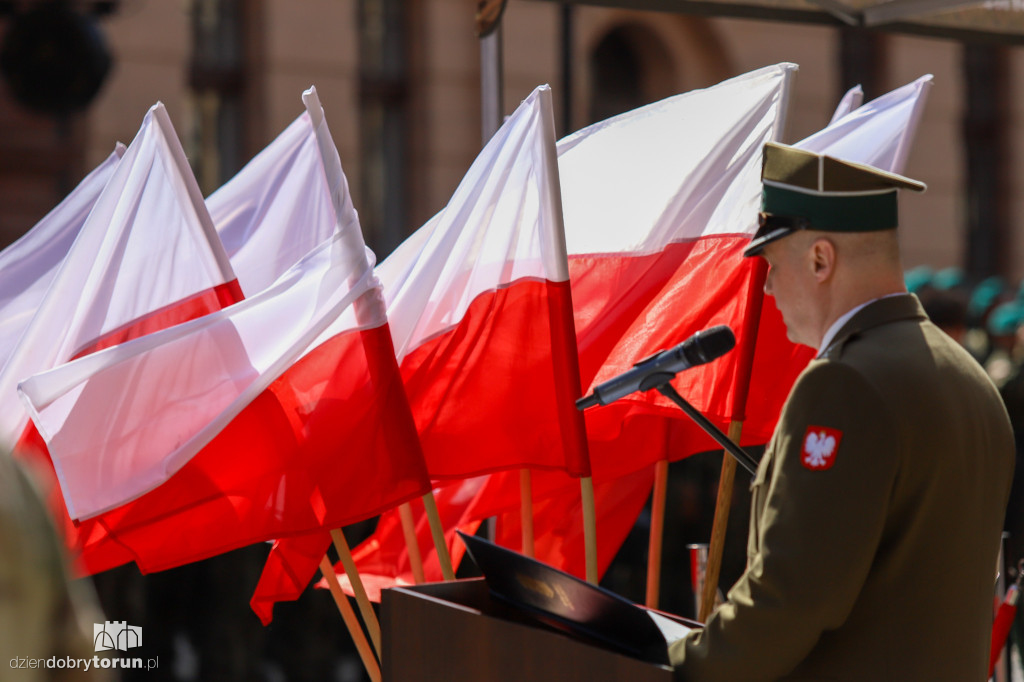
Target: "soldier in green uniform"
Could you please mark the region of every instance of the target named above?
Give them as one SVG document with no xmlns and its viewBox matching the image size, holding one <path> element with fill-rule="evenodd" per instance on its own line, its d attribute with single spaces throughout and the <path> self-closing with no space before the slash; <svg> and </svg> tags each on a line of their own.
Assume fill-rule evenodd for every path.
<svg viewBox="0 0 1024 682">
<path fill-rule="evenodd" d="M 897 238 L 897 189 L 924 190 L 924 184 L 894 174 L 773 143 L 765 147 L 761 225 L 745 256 L 763 255 L 770 267 L 764 292 L 774 297 L 792 341 L 820 349 L 818 355 L 795 382 L 754 480 L 747 569 L 703 628 L 671 647 L 676 679 L 692 681 L 820 680 L 966 682 L 986 679 L 998 545 L 1013 469 L 1014 446 L 1008 417 L 994 385 L 967 352 L 930 322 L 915 296 L 905 292 Z"/>
</svg>

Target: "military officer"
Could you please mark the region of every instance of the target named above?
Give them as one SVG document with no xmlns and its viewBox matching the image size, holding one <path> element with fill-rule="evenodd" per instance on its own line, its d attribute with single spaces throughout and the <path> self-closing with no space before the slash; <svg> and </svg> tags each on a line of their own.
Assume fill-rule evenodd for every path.
<svg viewBox="0 0 1024 682">
<path fill-rule="evenodd" d="M 998 543 L 1013 470 L 1014 445 L 1008 417 L 994 385 L 968 353 L 929 321 L 916 297 L 905 290 L 896 233 L 898 189 L 922 191 L 924 184 L 901 176 L 782 145 L 768 144 L 764 151 L 761 226 L 745 255 L 765 257 L 770 268 L 764 291 L 775 298 L 791 340 L 819 349 L 818 355 L 795 382 L 753 483 L 747 569 L 704 627 L 671 647 L 676 679 L 694 682 L 777 680 L 921 680 L 980 681 L 986 679 Z"/>
</svg>

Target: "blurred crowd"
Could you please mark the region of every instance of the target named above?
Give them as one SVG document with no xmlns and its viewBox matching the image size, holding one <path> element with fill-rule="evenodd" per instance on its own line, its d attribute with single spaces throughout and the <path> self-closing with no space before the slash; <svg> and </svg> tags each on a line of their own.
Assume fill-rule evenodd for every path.
<svg viewBox="0 0 1024 682">
<path fill-rule="evenodd" d="M 937 270 L 923 265 L 905 272 L 906 288 L 918 296 L 933 322 L 962 344 L 982 365 L 999 389 L 1007 408 L 1015 434 L 1017 446 L 1017 463 L 1013 488 L 1007 512 L 1005 530 L 1008 534 L 1005 546 L 1007 566 L 1013 566 L 1024 557 L 1024 281 L 1014 284 L 996 276 L 972 283 L 959 268 L 951 267 Z"/>
</svg>

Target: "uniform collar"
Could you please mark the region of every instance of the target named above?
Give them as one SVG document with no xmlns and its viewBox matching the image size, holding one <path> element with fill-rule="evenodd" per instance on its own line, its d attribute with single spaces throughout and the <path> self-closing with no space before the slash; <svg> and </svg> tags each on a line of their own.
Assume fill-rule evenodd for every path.
<svg viewBox="0 0 1024 682">
<path fill-rule="evenodd" d="M 887 296 L 873 301 L 854 311 L 851 317 L 841 327 L 818 357 L 835 359 L 846 342 L 868 329 L 899 320 L 914 319 L 926 320 L 927 316 L 917 297 L 910 293 Z"/>
<path fill-rule="evenodd" d="M 853 316 L 862 309 L 874 302 L 886 298 L 904 295 L 903 293 L 895 293 L 869 300 L 856 306 L 835 320 L 824 335 L 818 351 L 817 357 L 822 357 L 831 344 L 836 335 Z"/>
</svg>

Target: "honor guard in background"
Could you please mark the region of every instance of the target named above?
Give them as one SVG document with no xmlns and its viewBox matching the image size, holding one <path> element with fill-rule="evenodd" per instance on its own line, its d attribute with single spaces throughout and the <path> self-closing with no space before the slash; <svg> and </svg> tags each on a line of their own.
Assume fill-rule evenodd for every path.
<svg viewBox="0 0 1024 682">
<path fill-rule="evenodd" d="M 972 356 L 929 321 L 916 297 L 905 290 L 896 234 L 898 189 L 923 191 L 924 184 L 901 176 L 782 145 L 768 144 L 764 150 L 761 226 L 745 255 L 765 257 L 770 267 L 764 291 L 775 298 L 791 340 L 820 350 L 795 383 L 753 482 L 747 569 L 704 627 L 671 647 L 676 680 L 711 681 L 803 680 L 979 682 L 986 678 L 998 547 L 1013 470 L 1014 444 L 1007 413 L 994 385 Z"/>
</svg>

